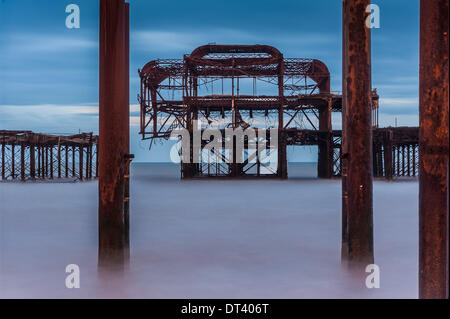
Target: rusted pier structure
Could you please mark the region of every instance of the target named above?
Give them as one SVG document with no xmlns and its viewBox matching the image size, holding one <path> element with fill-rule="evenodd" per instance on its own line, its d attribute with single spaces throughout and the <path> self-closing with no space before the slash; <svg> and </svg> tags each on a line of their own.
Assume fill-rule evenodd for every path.
<svg viewBox="0 0 450 319">
<path fill-rule="evenodd" d="M 128 195 L 128 178 L 130 161 L 132 157 L 129 153 L 129 8 L 125 0 L 100 0 L 99 64 L 99 208 L 98 212 L 99 220 L 99 264 L 100 268 L 122 269 L 128 259 L 129 236 Z"/>
<path fill-rule="evenodd" d="M 419 127 L 388 127 L 386 128 L 373 128 L 372 133 L 373 137 L 372 141 L 373 153 L 373 176 L 378 178 L 395 179 L 401 177 L 417 177 L 419 168 Z M 320 132 L 313 130 L 288 129 L 286 132 L 286 145 L 300 146 L 305 145 L 318 145 L 321 137 Z M 331 147 L 332 159 L 331 163 L 333 177 L 342 177 L 342 164 L 343 160 L 342 155 L 342 130 L 334 130 L 330 132 L 331 138 Z"/>
<path fill-rule="evenodd" d="M 342 255 L 349 265 L 358 267 L 359 271 L 364 270 L 365 265 L 372 264 L 374 260 L 373 241 L 373 196 L 372 192 L 373 166 L 372 124 L 371 71 L 371 44 L 370 29 L 366 25 L 367 14 L 366 10 L 370 4 L 370 0 L 343 0 L 343 88 L 344 102 L 342 143 L 346 152 L 342 154 L 345 176 L 342 181 L 342 191 L 344 199 L 343 212 L 343 222 Z"/>
<path fill-rule="evenodd" d="M 19 180 L 23 181 L 34 180 L 50 180 L 68 178 L 79 180 L 89 180 L 98 177 L 98 160 L 97 151 L 98 137 L 90 133 L 85 133 L 68 136 L 59 136 L 34 133 L 30 131 L 0 131 L 1 155 L 1 180 L 5 181 L 12 180 Z"/>
<path fill-rule="evenodd" d="M 418 176 L 419 166 L 419 127 L 397 127 L 395 128 L 382 128 L 373 130 L 373 173 L 374 177 L 384 177 L 387 179 L 392 179 L 396 177 L 414 177 Z"/>
<path fill-rule="evenodd" d="M 174 59 L 156 60 L 147 63 L 139 72 L 141 80 L 141 91 L 139 98 L 141 109 L 140 133 L 143 139 L 169 138 L 172 132 L 183 128 L 192 133 L 195 120 L 201 121 L 203 131 L 210 128 L 276 128 L 278 132 L 278 160 L 276 169 L 270 168 L 257 158 L 255 163 L 248 160 L 248 148 L 241 164 L 237 163 L 230 158 L 222 165 L 200 160 L 195 163 L 183 163 L 181 175 L 185 178 L 208 176 L 238 177 L 247 176 L 267 176 L 287 178 L 287 147 L 298 130 L 312 130 L 316 136 L 315 140 L 319 150 L 318 163 L 318 177 L 329 178 L 333 176 L 333 168 L 336 161 L 333 157 L 333 143 L 332 113 L 342 111 L 342 95 L 330 92 L 330 74 L 326 65 L 321 61 L 313 59 L 285 58 L 281 52 L 273 47 L 265 45 L 206 45 L 198 48 L 181 60 Z M 374 89 L 372 96 L 372 112 L 378 115 L 378 95 Z M 224 151 L 220 158 L 227 160 L 227 153 L 224 146 Z M 378 122 L 372 122 L 374 129 L 378 126 Z M 261 173 L 260 167 L 264 167 L 264 173 Z M 270 140 L 264 140 L 270 146 Z"/>
<path fill-rule="evenodd" d="M 420 106 L 419 110 L 420 126 L 420 168 L 419 191 L 419 298 L 448 298 L 449 268 L 449 223 L 448 209 L 449 201 L 448 185 L 449 181 L 449 67 L 449 0 L 420 0 Z"/>
</svg>

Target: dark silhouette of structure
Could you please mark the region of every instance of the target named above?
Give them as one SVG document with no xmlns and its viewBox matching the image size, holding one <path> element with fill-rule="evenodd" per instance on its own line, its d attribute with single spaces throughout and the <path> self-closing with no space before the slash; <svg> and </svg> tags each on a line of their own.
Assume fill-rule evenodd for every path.
<svg viewBox="0 0 450 319">
<path fill-rule="evenodd" d="M 449 269 L 448 265 L 449 237 L 448 197 L 449 161 L 449 27 L 449 0 L 420 0 L 420 100 L 419 104 L 420 132 L 420 168 L 419 191 L 419 298 L 448 298 Z"/>
<path fill-rule="evenodd" d="M 7 181 L 10 180 L 33 181 L 38 180 L 51 180 L 65 178 L 73 178 L 79 180 L 88 180 L 98 177 L 98 160 L 97 151 L 98 137 L 90 133 L 85 133 L 68 136 L 59 136 L 34 133 L 30 131 L 4 131 L 0 131 L 1 155 L 1 180 Z"/>
</svg>

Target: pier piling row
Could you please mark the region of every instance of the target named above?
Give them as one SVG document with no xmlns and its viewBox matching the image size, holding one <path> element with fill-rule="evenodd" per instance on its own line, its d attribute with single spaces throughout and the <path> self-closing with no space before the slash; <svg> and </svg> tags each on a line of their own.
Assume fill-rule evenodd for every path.
<svg viewBox="0 0 450 319">
<path fill-rule="evenodd" d="M 30 131 L 4 131 L 0 131 L 1 155 L 0 161 L 1 180 L 6 181 L 18 180 L 23 181 L 51 180 L 62 179 L 90 180 L 98 177 L 98 137 L 90 133 L 85 133 L 68 136 L 60 136 L 34 133 Z"/>
</svg>

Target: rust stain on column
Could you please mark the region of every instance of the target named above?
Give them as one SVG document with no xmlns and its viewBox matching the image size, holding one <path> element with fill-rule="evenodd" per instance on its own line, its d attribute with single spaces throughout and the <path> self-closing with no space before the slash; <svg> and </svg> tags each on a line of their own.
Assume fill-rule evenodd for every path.
<svg viewBox="0 0 450 319">
<path fill-rule="evenodd" d="M 125 64 L 125 39 L 124 34 L 125 20 L 124 10 L 125 5 L 123 0 L 100 0 L 100 72 L 99 135 L 99 266 L 108 266 L 112 263 L 120 265 L 124 263 L 124 213 L 123 209 L 124 195 L 125 156 L 127 152 L 128 120 L 129 115 L 125 103 L 124 81 L 127 68 Z"/>
<path fill-rule="evenodd" d="M 348 150 L 346 143 L 347 139 L 342 135 L 341 144 L 341 159 L 340 157 L 341 164 L 342 186 L 342 228 L 341 257 L 342 261 L 346 261 L 348 257 L 348 243 L 347 228 L 348 206 L 348 197 L 347 176 L 348 172 L 347 168 L 348 164 L 347 160 Z M 347 46 L 348 46 L 346 34 L 345 29 L 347 22 L 345 11 L 345 2 L 343 2 L 342 11 L 342 92 L 346 91 L 345 71 L 347 64 Z M 342 128 L 344 128 L 346 123 L 345 120 L 346 101 L 345 100 L 346 94 L 342 94 Z"/>
<path fill-rule="evenodd" d="M 344 38 L 346 39 L 345 54 L 346 59 L 344 73 L 345 90 L 343 93 L 345 97 L 345 117 L 343 131 L 343 144 L 347 149 L 347 154 L 343 154 L 347 159 L 347 178 L 342 187 L 348 191 L 347 214 L 348 260 L 351 266 L 363 266 L 373 263 L 374 258 L 373 254 L 372 179 L 373 173 L 371 111 L 371 96 L 370 73 L 371 66 L 370 55 L 370 29 L 365 26 L 366 15 L 366 7 L 370 4 L 370 0 L 345 0 L 344 5 Z"/>
<path fill-rule="evenodd" d="M 129 131 L 130 127 L 129 122 L 129 99 L 130 101 L 129 90 L 130 83 L 129 80 L 129 49 L 130 51 L 129 42 L 129 18 L 130 12 L 128 3 L 125 3 L 124 15 L 125 29 L 124 35 L 125 39 L 125 66 L 126 68 L 124 86 L 125 84 L 125 105 L 127 113 L 125 142 L 126 144 L 126 154 L 130 153 L 130 141 Z M 125 257 L 128 261 L 130 257 L 130 253 L 129 224 L 129 211 L 130 205 L 129 201 L 130 193 L 130 158 L 131 157 L 127 156 L 125 165 L 124 188 L 124 213 L 125 241 Z"/>
<path fill-rule="evenodd" d="M 448 73 L 449 65 L 448 61 L 449 4 L 448 0 L 421 0 L 420 5 L 420 104 L 419 171 L 419 298 L 448 298 L 448 165 L 449 139 L 448 131 L 449 91 Z"/>
</svg>

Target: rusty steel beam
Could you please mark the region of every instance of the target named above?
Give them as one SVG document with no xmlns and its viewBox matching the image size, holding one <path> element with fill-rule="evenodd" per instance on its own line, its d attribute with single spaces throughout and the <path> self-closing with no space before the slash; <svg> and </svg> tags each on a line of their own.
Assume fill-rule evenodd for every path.
<svg viewBox="0 0 450 319">
<path fill-rule="evenodd" d="M 448 130 L 449 96 L 449 40 L 448 36 L 449 28 L 449 0 L 420 0 L 420 95 L 419 112 L 420 122 L 419 145 L 419 259 L 419 298 L 448 298 L 448 170 L 449 134 Z"/>
<path fill-rule="evenodd" d="M 127 144 L 129 113 L 125 104 L 126 96 L 124 85 L 127 70 L 125 55 L 125 5 L 123 0 L 100 0 L 100 52 L 99 57 L 100 61 L 99 106 L 99 219 L 99 267 L 115 266 L 120 267 L 124 264 L 125 257 L 124 253 L 125 243 L 124 212 L 124 182 L 126 155 L 128 151 Z"/>
<path fill-rule="evenodd" d="M 343 156 L 347 158 L 347 177 L 343 185 L 343 189 L 347 194 L 347 217 L 346 232 L 348 249 L 346 258 L 351 266 L 361 266 L 373 263 L 374 259 L 373 250 L 373 221 L 372 184 L 373 172 L 371 115 L 372 109 L 370 75 L 371 66 L 370 55 L 370 29 L 365 26 L 366 12 L 366 7 L 370 4 L 370 0 L 344 0 L 344 36 L 345 42 L 344 83 L 345 117 L 343 131 L 343 144 L 347 149 Z"/>
</svg>

